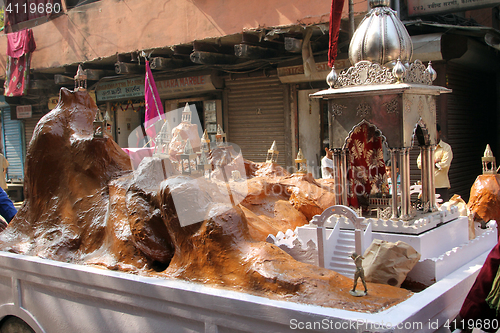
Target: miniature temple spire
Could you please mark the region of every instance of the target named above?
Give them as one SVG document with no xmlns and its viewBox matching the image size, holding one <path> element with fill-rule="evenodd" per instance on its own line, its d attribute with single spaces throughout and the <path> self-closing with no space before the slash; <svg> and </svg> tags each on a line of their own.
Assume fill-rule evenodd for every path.
<svg viewBox="0 0 500 333">
<path fill-rule="evenodd" d="M 208 179 L 211 179 L 211 175 L 212 167 L 210 163 L 204 150 L 201 150 L 199 158 L 199 162 L 197 166 L 197 170 L 201 175 L 202 176 Z"/>
<path fill-rule="evenodd" d="M 165 121 L 160 131 L 156 137 L 154 141 L 155 141 L 154 153 L 157 154 L 168 153 L 168 149 L 164 149 L 167 148 L 169 144 L 171 139 L 170 136 L 170 132 L 168 128 L 168 121 Z"/>
<path fill-rule="evenodd" d="M 187 123 L 191 123 L 192 113 L 190 108 L 188 104 L 187 102 L 182 113 L 181 123 L 182 122 Z"/>
<path fill-rule="evenodd" d="M 278 149 L 277 151 L 276 141 L 273 141 L 273 142 L 267 154 L 266 163 L 277 163 L 277 160 L 279 153 Z"/>
<path fill-rule="evenodd" d="M 483 173 L 484 174 L 495 174 L 497 173 L 496 166 L 496 160 L 491 149 L 489 144 L 488 143 L 484 152 L 484 156 L 482 157 Z"/>
<path fill-rule="evenodd" d="M 222 129 L 222 128 L 219 123 L 217 126 L 216 139 L 216 144 L 217 146 L 221 146 L 225 145 L 226 141 L 226 135 Z"/>
<path fill-rule="evenodd" d="M 196 153 L 194 153 L 192 146 L 189 139 L 187 139 L 183 154 L 180 155 L 181 159 L 181 162 L 182 174 L 191 174 L 193 170 L 191 166 L 192 163 L 196 163 L 196 157 L 197 157 Z"/>
<path fill-rule="evenodd" d="M 210 141 L 207 130 L 206 128 L 201 139 L 201 151 L 205 151 L 203 152 L 208 153 L 210 152 Z"/>
<path fill-rule="evenodd" d="M 75 86 L 75 91 L 84 90 L 88 89 L 87 88 L 87 76 L 86 71 L 84 71 L 81 64 L 80 64 L 77 71 L 76 75 L 74 76 Z"/>
<path fill-rule="evenodd" d="M 306 174 L 307 172 L 307 160 L 304 156 L 300 147 L 297 156 L 295 160 L 296 166 L 297 171 L 295 172 L 302 174 Z"/>
</svg>

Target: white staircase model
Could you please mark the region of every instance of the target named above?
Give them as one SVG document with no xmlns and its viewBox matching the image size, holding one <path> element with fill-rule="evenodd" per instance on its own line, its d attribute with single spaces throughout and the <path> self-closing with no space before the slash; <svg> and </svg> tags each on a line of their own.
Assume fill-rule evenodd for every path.
<svg viewBox="0 0 500 333">
<path fill-rule="evenodd" d="M 353 230 L 340 230 L 339 235 L 329 262 L 327 268 L 347 277 L 353 278 L 355 270 L 355 266 L 354 262 L 351 258 L 352 253 L 355 252 L 355 236 Z M 325 254 L 325 257 L 327 257 L 331 254 Z"/>
</svg>

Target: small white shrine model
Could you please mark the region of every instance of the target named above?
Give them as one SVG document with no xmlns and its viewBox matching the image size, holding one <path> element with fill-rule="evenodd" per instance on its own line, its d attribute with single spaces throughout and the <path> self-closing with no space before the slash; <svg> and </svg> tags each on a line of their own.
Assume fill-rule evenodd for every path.
<svg viewBox="0 0 500 333">
<path fill-rule="evenodd" d="M 489 144 L 487 144 L 484 154 L 482 158 L 483 174 L 496 174 L 497 172 L 496 164 L 496 160 L 491 149 Z"/>
<path fill-rule="evenodd" d="M 304 251 L 314 246 L 319 266 L 329 268 L 352 278 L 354 271 L 354 262 L 348 257 L 354 252 L 362 254 L 375 238 L 393 242 L 400 240 L 412 245 L 421 255 L 421 260 L 408 276 L 412 280 L 429 285 L 491 248 L 497 243 L 495 225 L 486 230 L 478 230 L 476 238 L 469 241 L 468 228 L 468 218 L 460 216 L 456 207 L 444 205 L 438 210 L 434 192 L 434 153 L 436 146 L 436 99 L 439 94 L 451 92 L 448 88 L 431 85 L 437 76 L 429 61 L 427 68 L 418 60 L 410 64 L 412 49 L 411 39 L 402 23 L 389 6 L 390 0 L 370 0 L 372 9 L 360 24 L 353 37 L 349 49 L 349 57 L 353 66 L 338 75 L 333 68 L 327 79 L 330 88 L 310 95 L 328 101 L 330 147 L 333 151 L 333 158 L 335 183 L 343 189 L 342 193 L 336 193 L 336 205 L 315 216 L 308 225 L 275 236 L 269 235 L 268 241 L 280 246 L 299 260 L 310 261 L 312 257 Z M 392 175 L 400 174 L 400 190 L 396 181 L 392 181 L 392 191 L 395 195 L 380 196 L 380 200 L 371 200 L 374 193 L 370 193 L 370 205 L 361 216 L 348 206 L 348 194 L 352 189 L 348 174 L 355 167 L 349 163 L 349 145 L 356 130 L 362 126 L 368 128 L 374 137 L 381 138 L 390 153 Z M 419 145 L 422 158 L 421 182 L 422 190 L 419 204 L 411 201 L 410 182 L 410 151 L 414 142 Z M 483 163 L 492 163 L 488 157 Z M 376 216 L 371 216 L 373 211 L 377 212 Z"/>
<path fill-rule="evenodd" d="M 181 122 L 187 123 L 191 123 L 192 121 L 192 113 L 188 104 L 187 102 L 182 113 L 181 120 Z"/>
<path fill-rule="evenodd" d="M 266 163 L 277 163 L 279 152 L 277 149 L 276 141 L 273 141 L 273 142 L 267 154 Z"/>
</svg>

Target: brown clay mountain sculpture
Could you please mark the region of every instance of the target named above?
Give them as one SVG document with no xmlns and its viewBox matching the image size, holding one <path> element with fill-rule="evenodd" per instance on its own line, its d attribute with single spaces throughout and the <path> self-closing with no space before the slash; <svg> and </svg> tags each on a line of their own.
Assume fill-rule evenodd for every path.
<svg viewBox="0 0 500 333">
<path fill-rule="evenodd" d="M 61 89 L 59 105 L 39 121 L 28 150 L 25 185 L 25 203 L 5 231 L 0 234 L 0 249 L 18 253 L 78 264 L 97 265 L 112 269 L 165 278 L 177 278 L 240 291 L 266 297 L 361 311 L 378 311 L 408 298 L 412 294 L 406 290 L 384 285 L 368 284 L 369 294 L 361 299 L 351 296 L 348 291 L 352 286 L 352 280 L 329 270 L 296 261 L 276 246 L 258 240 L 252 234 L 248 216 L 250 212 L 259 218 L 259 211 L 251 208 L 267 199 L 261 189 L 277 186 L 281 189 L 271 201 L 274 217 L 270 212 L 262 213 L 267 219 L 259 224 L 263 232 L 267 225 L 277 230 L 283 225 L 305 223 L 315 209 L 306 209 L 305 198 L 322 210 L 329 194 L 313 191 L 314 180 L 292 176 L 284 177 L 279 180 L 268 178 L 262 173 L 252 180 L 260 190 L 253 194 L 241 206 L 225 203 L 215 184 L 204 179 L 178 175 L 165 179 L 160 172 L 155 172 L 161 162 L 155 158 L 144 160 L 136 171 L 132 172 L 128 157 L 110 137 L 93 137 L 93 121 L 97 108 L 86 92 Z M 202 221 L 181 227 L 175 200 L 192 205 L 192 212 L 205 217 Z M 280 215 L 283 221 L 274 221 Z"/>
</svg>

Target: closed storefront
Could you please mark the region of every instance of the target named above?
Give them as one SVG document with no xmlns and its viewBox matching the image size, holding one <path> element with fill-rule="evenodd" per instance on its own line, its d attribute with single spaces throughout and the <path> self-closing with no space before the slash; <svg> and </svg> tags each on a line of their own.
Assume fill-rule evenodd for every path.
<svg viewBox="0 0 500 333">
<path fill-rule="evenodd" d="M 110 126 L 107 130 L 120 147 L 125 148 L 129 147 L 129 135 L 144 121 L 144 76 L 137 76 L 117 80 L 105 78 L 98 83 L 96 87 L 96 98 L 97 104 L 103 116 L 107 116 Z"/>
<path fill-rule="evenodd" d="M 22 120 L 11 120 L 11 107 L 3 107 L 2 112 L 3 140 L 4 145 L 3 147 L 4 155 L 9 162 L 9 165 L 7 173 L 7 180 L 13 183 L 21 183 L 24 179 L 24 159 L 25 153 L 24 146 L 24 132 Z"/>
<path fill-rule="evenodd" d="M 234 80 L 226 79 L 227 99 L 227 129 L 228 141 L 237 145 L 241 148 L 244 158 L 256 162 L 265 162 L 268 150 L 275 140 L 279 151 L 278 164 L 284 167 L 291 166 L 290 122 L 289 112 L 285 111 L 287 107 L 287 85 L 283 85 L 277 77 L 270 77 L 244 78 Z"/>
<path fill-rule="evenodd" d="M 32 137 L 35 128 L 38 121 L 44 116 L 42 115 L 33 115 L 33 117 L 32 118 L 28 118 L 23 120 L 24 124 L 25 136 L 26 150 L 26 152 Z"/>
<path fill-rule="evenodd" d="M 440 117 L 445 117 L 445 129 L 443 125 L 444 140 L 451 145 L 454 155 L 449 174 L 451 186 L 450 193 L 458 193 L 466 200 L 468 200 L 471 187 L 478 175 L 482 173 L 482 164 L 481 159 L 487 144 L 490 144 L 498 161 L 498 154 L 499 148 L 496 141 L 498 137 L 496 107 L 496 81 L 494 72 L 479 72 L 468 67 L 449 62 L 447 66 L 446 76 L 448 87 L 452 89 L 453 93 L 447 96 L 447 112 Z"/>
</svg>

